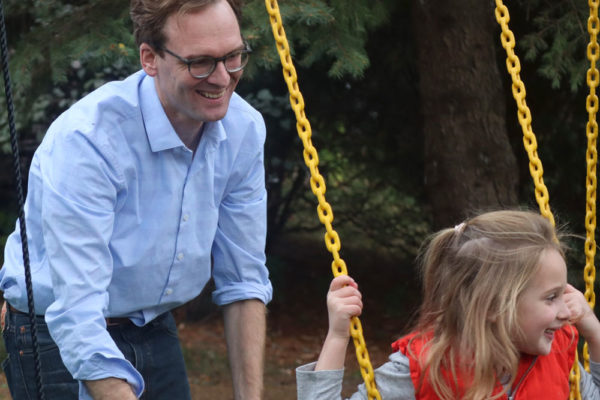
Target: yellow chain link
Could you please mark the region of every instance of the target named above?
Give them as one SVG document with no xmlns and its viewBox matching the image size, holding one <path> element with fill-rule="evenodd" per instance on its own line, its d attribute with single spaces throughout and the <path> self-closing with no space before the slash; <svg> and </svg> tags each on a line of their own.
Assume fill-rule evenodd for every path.
<svg viewBox="0 0 600 400">
<path fill-rule="evenodd" d="M 548 191 L 543 180 L 543 171 L 542 164 L 537 154 L 537 141 L 531 126 L 531 114 L 525 99 L 526 94 L 524 84 L 520 78 L 520 70 L 521 70 L 519 58 L 514 54 L 515 41 L 514 36 L 508 25 L 510 18 L 507 7 L 503 4 L 502 0 L 496 0 L 496 7 L 495 12 L 496 18 L 502 29 L 501 38 L 501 43 L 507 54 L 507 68 L 512 78 L 512 92 L 518 108 L 518 119 L 523 131 L 523 139 L 524 145 L 529 157 L 529 169 L 535 185 L 535 196 L 542 215 L 549 219 L 554 226 L 554 218 L 550 210 Z"/>
<path fill-rule="evenodd" d="M 533 179 L 535 187 L 535 195 L 541 214 L 549 220 L 554 227 L 555 223 L 554 218 L 550 208 L 548 191 L 543 180 L 543 171 L 542 164 L 537 154 L 537 142 L 531 126 L 531 113 L 526 103 L 526 93 L 524 84 L 520 78 L 520 62 L 514 51 L 515 43 L 514 35 L 507 25 L 510 20 L 508 9 L 501 0 L 495 0 L 496 7 L 495 12 L 497 22 L 500 24 L 502 30 L 501 37 L 501 43 L 507 54 L 506 65 L 512 79 L 512 92 L 518 108 L 518 119 L 523 131 L 523 139 L 524 145 L 529 157 L 529 163 L 530 173 Z M 581 378 L 579 369 L 578 356 L 576 351 L 575 356 L 575 362 L 569 375 L 570 387 L 570 400 L 581 400 L 579 383 Z"/>
<path fill-rule="evenodd" d="M 325 241 L 326 247 L 333 256 L 332 269 L 334 276 L 347 275 L 346 264 L 339 254 L 341 246 L 338 234 L 332 227 L 333 215 L 332 209 L 325 199 L 326 186 L 323 178 L 318 169 L 318 154 L 311 141 L 311 129 L 310 124 L 305 115 L 303 97 L 299 90 L 296 71 L 290 56 L 289 45 L 285 34 L 277 1 L 273 0 L 265 0 L 267 10 L 283 69 L 283 74 L 290 93 L 290 102 L 296 116 L 298 134 L 302 141 L 304 149 L 303 155 L 306 165 L 310 168 L 311 177 L 310 182 L 312 191 L 318 200 L 317 212 L 320 220 L 326 228 Z M 363 335 L 363 331 L 359 318 L 355 317 L 351 321 L 350 332 L 355 346 L 357 359 L 361 369 L 361 374 L 365 383 L 369 400 L 375 399 L 382 400 L 376 387 L 374 375 Z"/>
<path fill-rule="evenodd" d="M 599 73 L 596 65 L 599 55 L 599 46 L 597 40 L 600 22 L 598 16 L 598 10 L 599 0 L 589 0 L 590 15 L 588 19 L 588 30 L 590 37 L 590 41 L 587 47 L 587 56 L 590 62 L 590 67 L 587 73 L 587 83 L 589 87 L 589 94 L 586 101 L 586 108 L 588 112 L 588 122 L 586 126 L 586 135 L 588 139 L 586 157 L 587 170 L 586 185 L 586 214 L 585 218 L 586 236 L 585 246 L 586 262 L 584 270 L 584 279 L 586 284 L 585 297 L 592 310 L 595 305 L 594 285 L 596 272 L 594 262 L 596 251 L 595 231 L 596 227 L 596 202 L 597 180 L 596 172 L 597 162 L 597 150 L 596 145 L 598 133 L 598 125 L 596 119 L 598 108 L 598 98 L 596 94 L 596 88 L 599 83 Z M 583 349 L 584 367 L 589 372 L 589 356 L 587 342 Z"/>
</svg>

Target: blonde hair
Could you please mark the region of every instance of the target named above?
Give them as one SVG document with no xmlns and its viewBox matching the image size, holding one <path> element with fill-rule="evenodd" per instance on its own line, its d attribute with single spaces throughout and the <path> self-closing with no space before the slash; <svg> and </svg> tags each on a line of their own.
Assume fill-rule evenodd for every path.
<svg viewBox="0 0 600 400">
<path fill-rule="evenodd" d="M 520 296 L 537 269 L 541 253 L 546 249 L 556 249 L 564 256 L 563 249 L 551 224 L 539 214 L 525 211 L 496 211 L 482 214 L 465 222 L 453 229 L 445 229 L 432 236 L 426 244 L 421 255 L 421 269 L 423 288 L 423 300 L 419 313 L 417 331 L 423 334 L 433 334 L 432 338 L 418 356 L 429 381 L 440 399 L 452 399 L 458 396 L 462 399 L 478 399 L 491 398 L 499 378 L 507 375 L 512 377 L 507 386 L 512 385 L 519 361 L 519 353 L 514 342 L 515 337 L 520 334 L 516 312 Z M 466 389 L 466 393 L 454 393 L 460 378 Z M 449 382 L 443 371 L 450 374 Z"/>
</svg>

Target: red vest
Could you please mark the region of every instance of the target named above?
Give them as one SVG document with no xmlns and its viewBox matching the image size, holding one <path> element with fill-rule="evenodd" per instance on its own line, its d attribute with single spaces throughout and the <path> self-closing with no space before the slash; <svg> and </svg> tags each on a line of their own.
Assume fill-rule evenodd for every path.
<svg viewBox="0 0 600 400">
<path fill-rule="evenodd" d="M 575 328 L 567 325 L 555 333 L 550 354 L 543 356 L 537 356 L 523 355 L 519 363 L 517 375 L 512 388 L 513 395 L 511 398 L 517 400 L 547 400 L 558 399 L 563 400 L 568 399 L 570 391 L 569 382 L 569 373 L 574 362 L 578 339 L 578 334 Z M 438 397 L 426 378 L 421 381 L 422 367 L 416 358 L 420 355 L 424 344 L 429 339 L 425 336 L 412 333 L 391 344 L 394 351 L 400 351 L 409 358 L 410 372 L 414 387 L 416 400 L 438 400 Z M 458 388 L 451 384 L 456 393 L 466 393 L 465 387 L 459 376 Z M 494 391 L 495 395 L 501 391 L 502 387 L 498 382 L 498 388 Z M 449 379 L 450 374 L 442 373 Z M 500 399 L 507 399 L 506 394 Z"/>
</svg>

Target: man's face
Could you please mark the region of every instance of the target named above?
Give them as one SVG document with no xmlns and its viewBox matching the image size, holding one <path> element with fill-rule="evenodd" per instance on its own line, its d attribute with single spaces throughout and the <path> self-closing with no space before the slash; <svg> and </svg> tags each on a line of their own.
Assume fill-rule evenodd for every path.
<svg viewBox="0 0 600 400">
<path fill-rule="evenodd" d="M 233 92 L 243 72 L 228 73 L 220 61 L 212 74 L 203 79 L 197 79 L 191 76 L 186 65 L 175 57 L 163 51 L 163 56 L 154 55 L 152 59 L 154 63 L 154 76 L 158 95 L 168 117 L 176 128 L 192 129 L 201 126 L 203 122 L 220 120 L 225 116 Z M 233 11 L 226 1 L 219 1 L 192 13 L 184 14 L 174 14 L 167 18 L 164 29 L 166 39 L 164 47 L 184 58 L 191 59 L 202 56 L 221 57 L 244 47 L 238 23 Z"/>
</svg>

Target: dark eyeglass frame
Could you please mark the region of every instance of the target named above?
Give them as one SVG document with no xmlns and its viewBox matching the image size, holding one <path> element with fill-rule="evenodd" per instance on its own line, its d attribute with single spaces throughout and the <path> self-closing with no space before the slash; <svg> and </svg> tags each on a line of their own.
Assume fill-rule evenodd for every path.
<svg viewBox="0 0 600 400">
<path fill-rule="evenodd" d="M 223 62 L 223 64 L 228 73 L 233 73 L 241 71 L 247 64 L 249 58 L 239 67 L 228 69 L 225 62 L 230 57 L 241 54 L 248 54 L 252 53 L 252 50 L 248 44 L 244 41 L 244 48 L 239 50 L 232 51 L 224 56 L 220 57 L 203 56 L 195 58 L 189 59 L 182 57 L 163 46 L 161 49 L 172 56 L 176 58 L 181 62 L 186 65 L 191 76 L 197 79 L 204 79 L 210 76 L 216 68 L 219 62 Z M 200 61 L 205 61 L 208 60 L 212 60 L 213 64 L 208 73 L 196 75 L 191 72 L 191 67 L 193 63 Z"/>
</svg>

